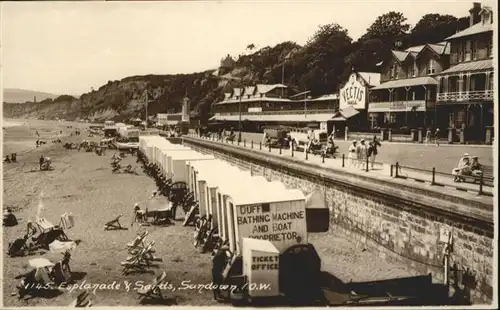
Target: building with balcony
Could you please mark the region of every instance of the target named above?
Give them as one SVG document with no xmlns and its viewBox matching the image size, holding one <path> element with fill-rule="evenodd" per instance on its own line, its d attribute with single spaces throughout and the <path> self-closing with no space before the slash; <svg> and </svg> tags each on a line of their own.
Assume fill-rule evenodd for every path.
<svg viewBox="0 0 500 310">
<path fill-rule="evenodd" d="M 240 88 L 234 88 L 230 93 L 226 93 L 224 99 L 220 102 L 215 103 L 213 107 L 214 115 L 210 120 L 224 123 L 233 128 L 238 128 L 240 121 L 244 131 L 261 131 L 261 127 L 270 126 L 284 125 L 292 127 L 303 127 L 307 126 L 327 129 L 327 122 L 332 119 L 339 106 L 339 98 L 337 94 L 330 94 L 315 98 L 306 95 L 310 92 L 306 92 L 291 96 L 287 86 L 280 84 L 258 84 L 254 86 L 248 86 Z"/>
<path fill-rule="evenodd" d="M 453 129 L 460 129 L 465 134 L 465 140 L 484 141 L 488 130 L 491 137 L 494 118 L 494 109 L 493 105 L 494 97 L 493 38 L 493 10 L 488 7 L 481 7 L 480 3 L 475 3 L 470 12 L 470 27 L 453 35 L 445 40 L 451 45 L 450 65 L 448 69 L 438 73 L 436 77 L 439 82 L 437 97 L 437 104 L 438 126 Z"/>
<path fill-rule="evenodd" d="M 368 109 L 370 123 L 372 128 L 383 127 L 395 128 L 402 127 L 414 128 L 435 125 L 435 107 L 438 81 L 433 76 L 440 73 L 448 68 L 450 51 L 450 45 L 446 42 L 433 44 L 428 44 L 411 47 L 403 51 L 393 50 L 391 60 L 383 64 L 381 69 L 381 84 L 370 89 L 370 101 Z"/>
</svg>

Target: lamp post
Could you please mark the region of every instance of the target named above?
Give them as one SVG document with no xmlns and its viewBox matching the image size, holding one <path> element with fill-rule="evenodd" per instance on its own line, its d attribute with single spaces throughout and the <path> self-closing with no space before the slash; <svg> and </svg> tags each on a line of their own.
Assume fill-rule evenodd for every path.
<svg viewBox="0 0 500 310">
<path fill-rule="evenodd" d="M 241 142 L 241 138 L 242 122 L 241 117 L 242 119 L 241 103 L 242 105 L 242 97 L 244 88 L 242 87 L 240 88 L 239 105 L 239 120 L 238 124 L 239 130 L 238 138 L 238 142 Z"/>
</svg>

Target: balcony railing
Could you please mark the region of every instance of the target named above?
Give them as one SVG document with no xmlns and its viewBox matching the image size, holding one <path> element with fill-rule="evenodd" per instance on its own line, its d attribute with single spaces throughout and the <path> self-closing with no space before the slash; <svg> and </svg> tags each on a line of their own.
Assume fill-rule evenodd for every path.
<svg viewBox="0 0 500 310">
<path fill-rule="evenodd" d="M 242 111 L 241 114 L 244 115 L 284 115 L 295 114 L 293 115 L 300 114 L 333 114 L 338 111 L 334 109 L 308 109 L 306 110 L 303 109 L 299 110 L 280 110 L 272 111 L 252 112 Z M 240 115 L 239 114 L 239 112 L 217 112 L 213 115 L 218 116 Z"/>
<path fill-rule="evenodd" d="M 494 94 L 494 90 L 485 90 L 481 91 L 477 91 L 459 92 L 445 92 L 437 94 L 437 101 L 457 101 L 480 100 L 493 100 Z"/>
<path fill-rule="evenodd" d="M 394 101 L 374 102 L 370 102 L 369 105 L 368 112 L 384 112 L 399 111 L 397 112 L 404 111 L 426 111 L 426 107 L 433 105 L 433 101 L 419 100 L 409 100 L 407 101 Z"/>
</svg>

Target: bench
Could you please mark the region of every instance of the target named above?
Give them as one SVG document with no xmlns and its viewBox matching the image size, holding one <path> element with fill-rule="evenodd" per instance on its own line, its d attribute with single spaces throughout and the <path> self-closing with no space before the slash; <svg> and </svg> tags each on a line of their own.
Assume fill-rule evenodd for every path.
<svg viewBox="0 0 500 310">
<path fill-rule="evenodd" d="M 483 184 L 493 186 L 494 182 L 494 175 L 493 166 L 489 166 L 483 165 Z"/>
</svg>

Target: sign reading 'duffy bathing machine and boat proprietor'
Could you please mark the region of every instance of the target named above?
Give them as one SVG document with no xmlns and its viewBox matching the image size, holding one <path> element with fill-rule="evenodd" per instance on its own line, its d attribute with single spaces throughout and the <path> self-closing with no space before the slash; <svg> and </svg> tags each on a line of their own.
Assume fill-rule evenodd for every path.
<svg viewBox="0 0 500 310">
<path fill-rule="evenodd" d="M 366 109 L 366 85 L 358 80 L 357 76 L 354 72 L 350 77 L 348 81 L 340 91 L 340 98 L 339 107 L 341 110 L 346 108 L 350 106 L 357 110 Z"/>
<path fill-rule="evenodd" d="M 259 204 L 240 206 L 236 207 L 237 223 L 240 241 L 244 237 L 249 238 L 267 240 L 271 242 L 281 251 L 292 245 L 302 242 L 306 242 L 307 228 L 305 210 L 304 204 L 296 203 L 291 201 L 267 204 Z"/>
</svg>

